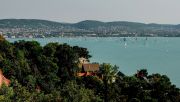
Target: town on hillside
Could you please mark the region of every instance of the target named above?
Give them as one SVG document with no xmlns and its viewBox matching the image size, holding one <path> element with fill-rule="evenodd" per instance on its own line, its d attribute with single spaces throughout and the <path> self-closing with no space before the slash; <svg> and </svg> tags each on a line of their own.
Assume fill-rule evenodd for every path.
<svg viewBox="0 0 180 102">
<path fill-rule="evenodd" d="M 76 23 L 61 23 L 50 21 L 45 20 L 29 19 L 1 19 L 0 22 L 0 34 L 1 34 L 6 38 L 34 38 L 55 37 L 104 37 L 160 37 L 179 37 L 180 35 L 180 27 L 179 25 L 161 24 L 148 24 L 133 22 L 118 21 L 116 22 L 104 22 L 89 20 L 83 21 Z"/>
</svg>

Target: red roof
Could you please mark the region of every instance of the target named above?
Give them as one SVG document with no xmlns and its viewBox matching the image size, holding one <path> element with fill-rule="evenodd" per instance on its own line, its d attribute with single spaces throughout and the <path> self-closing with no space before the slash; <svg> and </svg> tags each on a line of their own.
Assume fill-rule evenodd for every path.
<svg viewBox="0 0 180 102">
<path fill-rule="evenodd" d="M 1 87 L 3 83 L 7 86 L 11 85 L 10 84 L 10 80 L 4 77 L 4 76 L 1 69 L 0 70 L 0 87 Z"/>
</svg>

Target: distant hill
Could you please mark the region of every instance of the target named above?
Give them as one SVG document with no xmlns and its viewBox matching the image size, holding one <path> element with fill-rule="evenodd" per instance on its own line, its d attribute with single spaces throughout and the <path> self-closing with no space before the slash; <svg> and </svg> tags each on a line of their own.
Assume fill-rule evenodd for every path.
<svg viewBox="0 0 180 102">
<path fill-rule="evenodd" d="M 30 19 L 4 19 L 0 20 L 0 29 L 4 29 L 5 28 L 10 29 L 15 28 L 34 29 L 41 29 L 50 30 L 52 29 L 56 31 L 67 32 L 73 32 L 71 33 L 77 32 L 81 34 L 84 34 L 84 32 L 89 33 L 89 32 L 99 34 L 99 35 L 102 33 L 106 33 L 106 35 L 111 34 L 116 34 L 116 33 L 121 35 L 130 34 L 127 36 L 134 34 L 141 36 L 144 34 L 148 35 L 149 34 L 153 34 L 157 36 L 165 36 L 163 35 L 170 36 L 175 36 L 180 35 L 180 25 L 162 24 L 154 24 L 156 23 L 149 24 L 134 22 L 121 21 L 109 22 L 104 22 L 92 20 L 87 20 L 76 23 L 62 23 L 51 21 L 46 20 Z"/>
<path fill-rule="evenodd" d="M 100 26 L 105 26 L 106 23 L 98 21 L 90 20 L 86 20 L 84 21 L 83 21 L 76 23 L 72 25 L 73 27 L 81 29 L 85 29 L 96 28 Z"/>
<path fill-rule="evenodd" d="M 180 28 L 180 24 L 178 25 L 162 24 L 154 24 L 156 23 L 149 24 L 133 22 L 122 21 L 108 22 L 104 22 L 92 20 L 87 20 L 76 23 L 71 24 L 69 23 L 61 23 L 53 21 L 44 20 L 34 19 L 1 19 L 0 22 L 0 28 L 6 28 L 23 27 L 42 27 L 42 28 L 47 26 L 52 27 L 54 26 L 55 27 L 68 26 L 77 28 L 84 29 L 96 28 L 101 26 L 105 27 L 118 26 L 123 26 L 135 28 L 138 27 L 136 28 L 143 27 L 171 27 Z"/>
<path fill-rule="evenodd" d="M 149 24 L 134 22 L 123 21 L 107 22 L 103 22 L 91 20 L 85 20 L 87 21 L 82 21 L 78 23 L 74 24 L 73 23 L 74 27 L 84 29 L 96 28 L 101 26 L 104 27 L 114 27 L 112 26 L 116 27 L 120 26 L 118 27 L 127 27 L 136 29 L 137 28 L 170 28 L 168 27 L 173 28 L 171 27 L 176 28 L 180 28 L 180 25 L 163 24 L 157 24 L 153 23 Z"/>
<path fill-rule="evenodd" d="M 39 27 L 37 28 L 50 27 L 59 27 L 67 25 L 62 23 L 51 21 L 45 20 L 31 19 L 3 19 L 1 20 L 0 21 L 0 28 L 17 28 L 17 27 L 21 28 L 28 27 L 32 28 L 36 28 Z"/>
</svg>

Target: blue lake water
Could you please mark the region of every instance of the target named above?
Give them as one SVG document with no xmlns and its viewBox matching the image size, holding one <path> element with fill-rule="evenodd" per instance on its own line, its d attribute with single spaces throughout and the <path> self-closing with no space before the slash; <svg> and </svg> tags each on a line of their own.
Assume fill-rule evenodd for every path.
<svg viewBox="0 0 180 102">
<path fill-rule="evenodd" d="M 7 39 L 12 42 L 19 40 L 34 40 L 38 41 L 41 45 L 44 45 L 50 42 L 68 43 L 69 44 L 74 46 L 75 45 L 88 48 L 88 51 L 89 49 L 91 56 L 92 54 L 91 62 L 110 63 L 114 65 L 118 65 L 119 66 L 119 70 L 126 74 L 127 75 L 133 75 L 139 69 L 145 68 L 148 70 L 149 74 L 156 73 L 164 74 L 168 76 L 171 79 L 172 83 L 179 87 L 180 87 L 180 38 L 157 37 L 146 38 L 142 37 L 134 38 L 130 38 L 130 37 L 125 39 L 120 37 L 116 38 L 110 38 L 112 37 L 104 38 L 100 38 L 90 37 L 86 38 L 80 37 L 76 37 L 78 38 L 39 38 L 29 39 L 25 38 L 17 39 Z"/>
</svg>

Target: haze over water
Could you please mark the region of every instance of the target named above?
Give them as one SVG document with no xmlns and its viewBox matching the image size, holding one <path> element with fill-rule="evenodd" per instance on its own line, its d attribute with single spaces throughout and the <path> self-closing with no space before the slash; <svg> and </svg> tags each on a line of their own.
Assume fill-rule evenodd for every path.
<svg viewBox="0 0 180 102">
<path fill-rule="evenodd" d="M 164 74 L 168 76 L 171 80 L 173 84 L 177 85 L 177 87 L 180 87 L 180 73 L 179 75 L 180 69 L 180 48 L 179 44 L 180 42 L 180 38 L 173 38 L 157 37 L 147 38 L 147 39 L 143 37 L 139 38 L 125 38 L 127 39 L 121 38 L 93 38 L 89 37 L 87 38 L 80 37 L 76 38 L 49 38 L 23 39 L 26 40 L 34 40 L 38 41 L 42 45 L 44 45 L 50 42 L 68 43 L 69 44 L 75 46 L 75 45 L 87 48 L 90 52 L 91 56 L 92 54 L 91 62 L 110 63 L 114 65 L 118 65 L 119 66 L 119 70 L 126 74 L 127 75 L 131 75 L 135 74 L 138 69 L 146 68 L 148 70 L 149 74 L 156 73 Z M 21 39 L 7 39 L 12 42 L 19 40 L 23 40 Z"/>
</svg>

